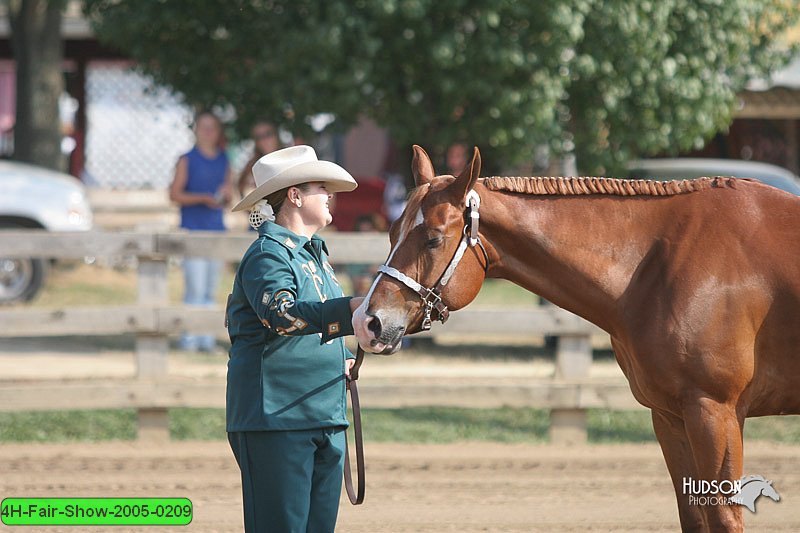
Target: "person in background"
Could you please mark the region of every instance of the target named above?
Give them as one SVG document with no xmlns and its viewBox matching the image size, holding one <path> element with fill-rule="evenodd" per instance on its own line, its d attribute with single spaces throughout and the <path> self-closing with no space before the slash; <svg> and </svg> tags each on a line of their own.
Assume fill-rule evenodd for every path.
<svg viewBox="0 0 800 533">
<path fill-rule="evenodd" d="M 354 222 L 354 232 L 384 232 L 388 231 L 388 224 L 385 218 L 379 213 L 370 213 L 359 215 Z"/>
<path fill-rule="evenodd" d="M 190 231 L 224 231 L 223 207 L 230 203 L 232 196 L 232 176 L 227 156 L 223 148 L 223 127 L 219 118 L 211 112 L 203 111 L 196 115 L 194 123 L 196 142 L 190 151 L 180 156 L 176 165 L 174 178 L 169 190 L 170 199 L 180 206 L 180 227 Z M 185 288 L 184 303 L 190 306 L 213 306 L 222 266 L 220 259 L 186 256 L 183 262 Z M 213 334 L 190 335 L 184 333 L 180 342 L 181 349 L 193 351 L 197 350 L 211 352 L 216 349 L 216 340 Z"/>
<path fill-rule="evenodd" d="M 253 154 L 240 173 L 237 184 L 238 191 L 241 197 L 243 197 L 255 188 L 255 183 L 251 169 L 260 158 L 281 148 L 277 127 L 272 122 L 261 120 L 254 124 L 251 130 L 251 137 L 254 142 Z"/>
<path fill-rule="evenodd" d="M 388 224 L 391 224 L 401 217 L 406 205 L 407 195 L 406 181 L 399 169 L 399 160 L 397 147 L 392 143 L 390 143 L 384 164 L 383 178 L 385 183 L 383 193 L 383 205 Z"/>
<path fill-rule="evenodd" d="M 349 264 L 347 270 L 352 282 L 354 296 L 366 296 L 377 272 L 379 265 L 371 264 Z M 385 218 L 379 213 L 371 213 L 361 215 L 355 219 L 353 232 L 384 232 L 388 231 L 388 224 Z"/>
<path fill-rule="evenodd" d="M 466 168 L 468 161 L 469 153 L 469 149 L 465 143 L 455 143 L 447 147 L 446 151 L 445 164 L 447 171 L 450 175 L 457 176 Z"/>
</svg>

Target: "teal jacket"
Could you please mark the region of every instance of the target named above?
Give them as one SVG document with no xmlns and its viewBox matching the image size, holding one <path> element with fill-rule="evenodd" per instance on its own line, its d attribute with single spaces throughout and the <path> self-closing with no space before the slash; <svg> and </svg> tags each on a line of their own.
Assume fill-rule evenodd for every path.
<svg viewBox="0 0 800 533">
<path fill-rule="evenodd" d="M 226 321 L 231 342 L 227 376 L 226 428 L 228 432 L 274 430 L 297 430 L 346 425 L 345 359 L 354 357 L 344 345 L 342 337 L 352 333 L 350 298 L 344 296 L 327 258 L 327 249 L 323 240 L 316 236 L 309 240 L 273 222 L 265 222 L 259 229 L 259 237 L 245 253 L 236 274 L 226 310 Z"/>
</svg>

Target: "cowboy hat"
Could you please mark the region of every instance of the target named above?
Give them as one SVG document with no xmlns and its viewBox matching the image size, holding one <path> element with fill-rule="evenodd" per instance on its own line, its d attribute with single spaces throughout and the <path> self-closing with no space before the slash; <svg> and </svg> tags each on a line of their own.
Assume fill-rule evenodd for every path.
<svg viewBox="0 0 800 533">
<path fill-rule="evenodd" d="M 252 171 L 257 187 L 234 206 L 233 211 L 240 211 L 253 207 L 258 201 L 275 192 L 288 187 L 310 182 L 324 182 L 329 193 L 353 191 L 357 186 L 357 182 L 345 169 L 334 163 L 318 159 L 313 148 L 309 146 L 299 145 L 275 151 L 263 156 L 254 164 Z"/>
</svg>

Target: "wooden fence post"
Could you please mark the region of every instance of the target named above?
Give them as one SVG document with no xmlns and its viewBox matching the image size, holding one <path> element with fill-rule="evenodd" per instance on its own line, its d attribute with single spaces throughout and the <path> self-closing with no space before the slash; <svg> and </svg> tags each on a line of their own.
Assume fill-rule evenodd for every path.
<svg viewBox="0 0 800 533">
<path fill-rule="evenodd" d="M 592 363 L 592 351 L 590 335 L 563 335 L 558 338 L 556 357 L 555 380 L 581 380 L 589 377 Z M 586 416 L 586 410 L 581 408 L 552 408 L 550 415 L 550 443 L 561 444 L 587 443 L 588 439 Z"/>
<path fill-rule="evenodd" d="M 167 258 L 163 256 L 139 256 L 138 261 L 138 305 L 157 307 L 168 304 L 167 269 Z M 157 380 L 167 377 L 168 337 L 165 333 L 141 332 L 136 334 L 136 354 L 137 378 L 144 380 Z M 170 437 L 168 409 L 158 407 L 138 408 L 138 437 L 140 441 L 157 442 L 168 442 Z"/>
</svg>

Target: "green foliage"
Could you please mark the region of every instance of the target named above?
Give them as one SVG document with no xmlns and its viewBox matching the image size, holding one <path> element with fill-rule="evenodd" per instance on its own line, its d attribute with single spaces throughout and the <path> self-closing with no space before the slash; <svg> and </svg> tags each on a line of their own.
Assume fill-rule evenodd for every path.
<svg viewBox="0 0 800 533">
<path fill-rule="evenodd" d="M 327 111 L 337 116 L 332 128 L 346 128 L 366 113 L 388 128 L 399 144 L 420 143 L 439 156 L 448 144 L 458 141 L 479 145 L 493 159 L 511 163 L 532 159 L 533 147 L 546 142 L 556 154 L 574 149 L 584 172 L 618 171 L 628 157 L 695 148 L 730 122 L 736 93 L 750 77 L 764 75 L 785 61 L 788 51 L 777 48 L 775 37 L 800 16 L 790 0 L 550 0 L 536 2 L 471 0 L 162 0 L 158 1 L 86 0 L 85 8 L 100 39 L 130 54 L 145 72 L 184 95 L 189 103 L 199 106 L 224 105 L 235 109 L 240 133 L 257 117 L 270 117 L 300 135 L 310 135 L 309 117 Z"/>
<path fill-rule="evenodd" d="M 444 443 L 470 441 L 542 443 L 548 440 L 549 419 L 547 410 L 526 408 L 472 409 L 445 407 L 417 407 L 400 409 L 366 409 L 362 412 L 365 441 L 374 442 Z M 136 414 L 133 409 L 120 410 L 64 411 L 0 413 L 0 442 L 58 442 L 120 440 L 133 440 L 136 435 Z M 594 409 L 587 412 L 587 428 L 590 443 L 655 442 L 649 411 L 614 411 Z M 226 438 L 224 409 L 179 408 L 170 410 L 170 438 L 177 440 L 222 440 Z M 745 425 L 745 441 L 766 441 L 793 444 L 800 443 L 800 429 L 794 416 L 775 416 L 748 419 Z"/>
<path fill-rule="evenodd" d="M 414 142 L 424 145 L 438 158 L 448 144 L 459 141 L 477 145 L 511 162 L 530 158 L 534 146 L 560 136 L 560 127 L 555 111 L 568 86 L 569 76 L 560 69 L 561 59 L 582 35 L 581 22 L 589 2 L 521 2 L 509 1 L 479 2 L 468 0 L 419 0 L 400 2 L 370 2 L 366 17 L 374 28 L 370 33 L 376 53 L 371 62 L 371 84 L 366 94 L 369 110 L 379 123 L 389 127 L 394 137 L 404 144 Z"/>
<path fill-rule="evenodd" d="M 599 443 L 642 442 L 652 442 L 656 440 L 652 424 L 652 419 L 650 411 L 615 411 L 595 409 L 587 411 L 587 429 L 589 441 Z"/>
<path fill-rule="evenodd" d="M 365 409 L 362 414 L 366 441 L 377 442 L 448 443 L 462 441 L 519 442 L 542 442 L 547 440 L 548 414 L 545 410 L 504 408 L 498 409 L 475 409 L 420 407 L 403 409 Z M 0 413 L 0 442 L 42 441 L 47 442 L 116 440 L 133 440 L 136 433 L 136 413 L 131 410 L 104 410 L 100 411 L 68 411 Z M 226 438 L 224 409 L 197 409 L 182 408 L 170 410 L 170 438 L 177 440 L 222 440 Z"/>
<path fill-rule="evenodd" d="M 170 410 L 170 434 L 173 439 L 182 440 L 222 440 L 226 439 L 225 422 L 225 409 L 203 408 L 177 408 Z"/>
<path fill-rule="evenodd" d="M 240 119 L 240 132 L 246 132 L 251 122 L 262 117 L 272 119 L 288 127 L 297 134 L 308 134 L 310 130 L 306 118 L 321 112 L 335 112 L 339 118 L 338 125 L 346 126 L 356 118 L 362 102 L 352 82 L 364 76 L 358 54 L 349 54 L 363 38 L 361 33 L 363 26 L 351 13 L 346 1 L 319 2 L 311 0 L 256 2 L 237 0 L 188 0 L 146 1 L 89 0 L 84 3 L 99 39 L 124 51 L 139 62 L 141 70 L 184 95 L 188 103 L 199 107 L 232 106 Z"/>
<path fill-rule="evenodd" d="M 578 43 L 569 66 L 573 78 L 565 111 L 569 116 L 579 163 L 588 171 L 618 170 L 631 157 L 663 152 L 672 153 L 701 148 L 716 132 L 726 129 L 732 119 L 736 95 L 749 79 L 763 76 L 786 61 L 788 50 L 779 50 L 774 37 L 798 20 L 798 12 L 790 0 L 771 0 L 754 2 L 750 0 L 605 0 L 595 2 L 586 18 L 585 39 Z"/>
<path fill-rule="evenodd" d="M 0 413 L 0 442 L 24 442 L 28 441 L 45 442 L 94 441 L 103 440 L 133 440 L 136 435 L 136 412 L 130 409 L 122 410 L 110 410 L 23 412 Z"/>
<path fill-rule="evenodd" d="M 376 442 L 441 443 L 469 441 L 542 443 L 547 440 L 549 420 L 547 411 L 538 409 L 523 409 L 506 407 L 497 409 L 475 409 L 432 407 L 419 407 L 402 409 L 367 409 L 363 413 L 364 440 Z"/>
</svg>

